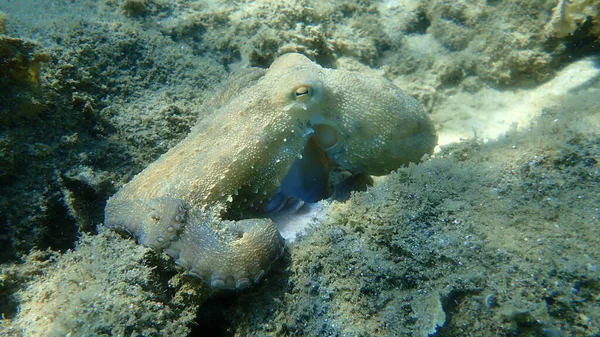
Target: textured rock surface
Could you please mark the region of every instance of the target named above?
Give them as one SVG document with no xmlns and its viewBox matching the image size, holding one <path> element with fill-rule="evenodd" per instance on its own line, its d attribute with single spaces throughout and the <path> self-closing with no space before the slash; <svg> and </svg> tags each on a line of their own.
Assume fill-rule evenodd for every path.
<svg viewBox="0 0 600 337">
<path fill-rule="evenodd" d="M 600 319 L 597 297 L 599 282 L 598 168 L 598 90 L 582 97 L 559 81 L 565 65 L 600 52 L 598 4 L 590 0 L 382 1 L 345 0 L 332 2 L 308 0 L 206 1 L 123 0 L 75 1 L 0 0 L 0 28 L 7 38 L 25 41 L 21 62 L 37 55 L 48 55 L 33 80 L 16 87 L 9 83 L 1 88 L 13 101 L 0 101 L 0 264 L 0 335 L 19 335 L 2 330 L 11 323 L 27 325 L 25 337 L 53 330 L 44 324 L 69 324 L 71 335 L 91 335 L 92 327 L 102 325 L 101 333 L 116 335 L 181 336 L 191 323 L 191 336 L 340 335 L 394 336 L 428 334 L 437 326 L 437 336 L 597 335 Z M 171 278 L 196 282 L 187 288 L 202 293 L 209 290 L 201 280 L 184 275 L 167 254 L 150 253 L 143 261 L 122 258 L 133 251 L 149 251 L 115 234 L 106 245 L 76 245 L 78 237 L 96 233 L 96 225 L 103 222 L 106 200 L 135 175 L 186 137 L 192 126 L 210 114 L 199 109 L 226 75 L 244 67 L 268 67 L 280 54 L 298 51 L 326 67 L 383 75 L 421 103 L 434 122 L 442 141 L 458 126 L 467 131 L 454 139 L 458 141 L 427 164 L 402 169 L 366 193 L 358 193 L 345 204 L 323 209 L 324 219 L 288 250 L 259 285 L 243 292 L 224 292 L 195 309 L 204 296 L 175 296 Z M 520 111 L 538 104 L 535 112 L 544 118 L 522 122 L 498 143 L 491 140 L 481 127 L 512 125 Z M 539 103 L 530 90 L 558 81 L 559 95 Z M 23 264 L 21 256 L 35 254 L 34 248 L 57 252 L 43 269 L 38 260 Z M 172 315 L 153 304 L 155 296 L 179 297 L 180 303 L 170 306 Z M 34 322 L 20 318 L 26 307 L 51 316 Z M 575 130 L 588 126 L 593 134 L 565 133 L 564 123 L 569 120 Z M 7 275 L 8 270 L 23 272 L 35 268 L 33 280 Z M 90 301 L 76 301 L 80 288 L 95 294 Z M 140 263 L 148 271 L 135 277 L 121 270 L 135 271 Z M 92 261 L 97 268 L 87 273 L 76 273 Z M 39 295 L 40 284 L 49 290 L 50 298 Z M 108 288 L 86 286 L 92 278 Z M 117 249 L 117 242 L 126 243 L 130 250 Z M 569 77 L 583 79 L 583 73 L 575 71 Z M 545 132 L 532 131 L 535 125 L 544 125 Z M 165 317 L 177 330 L 165 329 Z M 146 281 L 149 287 L 129 289 Z M 597 81 L 584 82 L 600 89 Z M 563 16 L 556 14 L 563 2 Z M 588 118 L 581 107 L 589 106 Z"/>
<path fill-rule="evenodd" d="M 101 230 L 97 236 L 83 235 L 77 244 L 77 249 L 64 254 L 36 251 L 26 257 L 19 266 L 3 266 L 0 276 L 0 288 L 24 282 L 28 283 L 28 287 L 14 296 L 11 300 L 18 301 L 19 305 L 14 321 L 1 321 L 0 326 L 0 336 L 185 336 L 190 332 L 199 304 L 210 294 L 205 285 L 198 281 L 175 278 L 168 281 L 159 277 L 155 269 L 165 262 L 163 258 L 109 230 Z"/>
<path fill-rule="evenodd" d="M 322 68 L 300 54 L 287 54 L 276 60 L 268 71 L 250 71 L 205 108 L 217 110 L 192 130 L 188 137 L 144 170 L 107 202 L 105 224 L 110 227 L 123 229 L 135 236 L 141 244 L 158 249 L 163 249 L 181 265 L 214 287 L 240 289 L 258 281 L 282 251 L 282 240 L 270 219 L 222 220 L 230 208 L 239 209 L 238 216 L 244 218 L 249 214 L 271 211 L 272 206 L 287 189 L 303 194 L 315 182 L 303 183 L 313 171 L 328 171 L 327 166 L 339 166 L 353 173 L 385 174 L 405 164 L 418 161 L 423 155 L 432 151 L 438 139 L 432 124 L 422 111 L 417 101 L 404 95 L 390 82 L 382 78 L 366 76 L 360 73 Z M 287 188 L 284 179 L 292 167 L 300 177 L 291 178 L 298 187 Z"/>
</svg>

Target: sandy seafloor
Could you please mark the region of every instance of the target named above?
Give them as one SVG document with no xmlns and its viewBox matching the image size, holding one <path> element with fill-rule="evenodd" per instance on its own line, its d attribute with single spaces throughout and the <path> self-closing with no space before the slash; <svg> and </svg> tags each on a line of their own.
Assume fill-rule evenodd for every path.
<svg viewBox="0 0 600 337">
<path fill-rule="evenodd" d="M 84 0 L 78 1 L 0 0 L 0 313 L 0 336 L 596 336 L 600 335 L 600 71 L 600 6 L 597 1 L 496 0 L 446 1 L 292 1 Z M 438 129 L 440 143 L 432 157 L 378 179 L 370 190 L 354 194 L 348 201 L 325 205 L 321 219 L 293 244 L 260 284 L 242 292 L 211 293 L 202 282 L 188 276 L 169 259 L 101 227 L 105 200 L 134 175 L 183 138 L 197 119 L 200 106 L 226 77 L 248 66 L 267 67 L 278 54 L 300 51 L 323 66 L 380 74 L 420 101 Z"/>
</svg>

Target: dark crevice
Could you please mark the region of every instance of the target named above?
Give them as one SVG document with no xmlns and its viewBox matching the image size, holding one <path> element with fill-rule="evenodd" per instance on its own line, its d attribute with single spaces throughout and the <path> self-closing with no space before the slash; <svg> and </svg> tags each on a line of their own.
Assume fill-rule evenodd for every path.
<svg viewBox="0 0 600 337">
<path fill-rule="evenodd" d="M 578 28 L 570 35 L 565 38 L 565 43 L 567 48 L 566 52 L 570 62 L 574 60 L 593 55 L 599 55 L 600 51 L 600 36 L 592 34 L 593 23 L 591 17 L 588 17 L 579 28 Z"/>
<path fill-rule="evenodd" d="M 232 323 L 227 314 L 228 310 L 233 310 L 233 308 L 237 303 L 239 295 L 237 292 L 224 292 L 217 297 L 207 300 L 200 308 L 197 313 L 196 324 L 193 328 L 189 336 L 192 337 L 208 336 L 221 337 L 229 336 L 232 334 L 229 330 Z"/>
<path fill-rule="evenodd" d="M 561 54 L 557 56 L 556 69 L 559 69 L 568 65 L 580 59 L 591 56 L 600 55 L 600 36 L 594 35 L 592 31 L 593 27 L 592 19 L 588 17 L 573 33 L 563 38 L 556 38 L 548 40 L 545 45 L 545 50 L 550 51 L 555 50 L 560 43 L 565 47 L 561 52 Z"/>
<path fill-rule="evenodd" d="M 12 243 L 10 230 L 10 226 L 7 218 L 0 213 L 0 247 L 3 247 L 0 251 L 0 263 L 4 263 L 8 261 L 12 260 L 16 258 L 16 251 Z"/>
<path fill-rule="evenodd" d="M 100 193 L 90 186 L 81 181 L 73 180 L 65 180 L 65 186 L 73 195 L 71 208 L 72 206 L 78 215 L 78 219 L 75 219 L 78 227 L 80 231 L 96 234 L 95 224 L 101 223 L 103 220 L 104 207 L 108 198 L 107 194 Z"/>
<path fill-rule="evenodd" d="M 431 21 L 429 20 L 424 12 L 419 12 L 416 16 L 416 20 L 407 24 L 405 31 L 408 34 L 425 34 L 428 28 L 431 24 Z"/>
<path fill-rule="evenodd" d="M 77 226 L 75 220 L 70 215 L 64 203 L 58 198 L 55 198 L 48 201 L 46 216 L 43 227 L 44 229 L 39 242 L 39 249 L 43 250 L 48 248 L 63 252 L 74 247 L 77 237 Z"/>
</svg>

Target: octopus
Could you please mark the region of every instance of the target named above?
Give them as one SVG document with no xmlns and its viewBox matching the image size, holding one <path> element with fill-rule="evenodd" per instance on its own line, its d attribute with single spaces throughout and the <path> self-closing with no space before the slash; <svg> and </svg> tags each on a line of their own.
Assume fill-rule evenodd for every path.
<svg viewBox="0 0 600 337">
<path fill-rule="evenodd" d="M 131 234 L 142 245 L 165 252 L 190 274 L 203 280 L 213 288 L 243 289 L 259 282 L 283 252 L 285 243 L 272 219 L 273 214 L 328 198 L 332 194 L 330 176 L 341 170 L 356 175 L 384 175 L 411 162 L 418 162 L 424 154 L 431 153 L 437 142 L 437 135 L 431 121 L 414 98 L 405 95 L 387 79 L 356 72 L 323 68 L 301 54 L 291 53 L 278 57 L 267 70 L 255 68 L 246 71 L 202 106 L 209 113 L 193 127 L 187 137 L 138 174 L 106 202 L 104 226 Z"/>
</svg>

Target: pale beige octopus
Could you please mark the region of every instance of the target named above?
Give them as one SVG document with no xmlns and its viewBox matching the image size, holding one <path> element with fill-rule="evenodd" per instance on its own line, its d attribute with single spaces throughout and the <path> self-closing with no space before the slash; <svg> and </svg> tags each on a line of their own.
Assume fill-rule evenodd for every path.
<svg viewBox="0 0 600 337">
<path fill-rule="evenodd" d="M 352 173 L 383 175 L 409 162 L 417 162 L 423 155 L 432 151 L 438 139 L 432 124 L 415 99 L 403 95 L 398 88 L 386 79 L 348 71 L 325 69 L 299 54 L 286 54 L 276 59 L 268 70 L 253 69 L 238 79 L 203 108 L 215 111 L 196 125 L 185 139 L 145 169 L 108 200 L 105 211 L 105 226 L 129 231 L 142 245 L 164 250 L 180 265 L 215 288 L 241 289 L 259 281 L 282 252 L 284 244 L 275 226 L 265 214 L 275 212 L 291 199 L 313 202 L 323 197 L 329 169 L 335 165 Z"/>
</svg>

